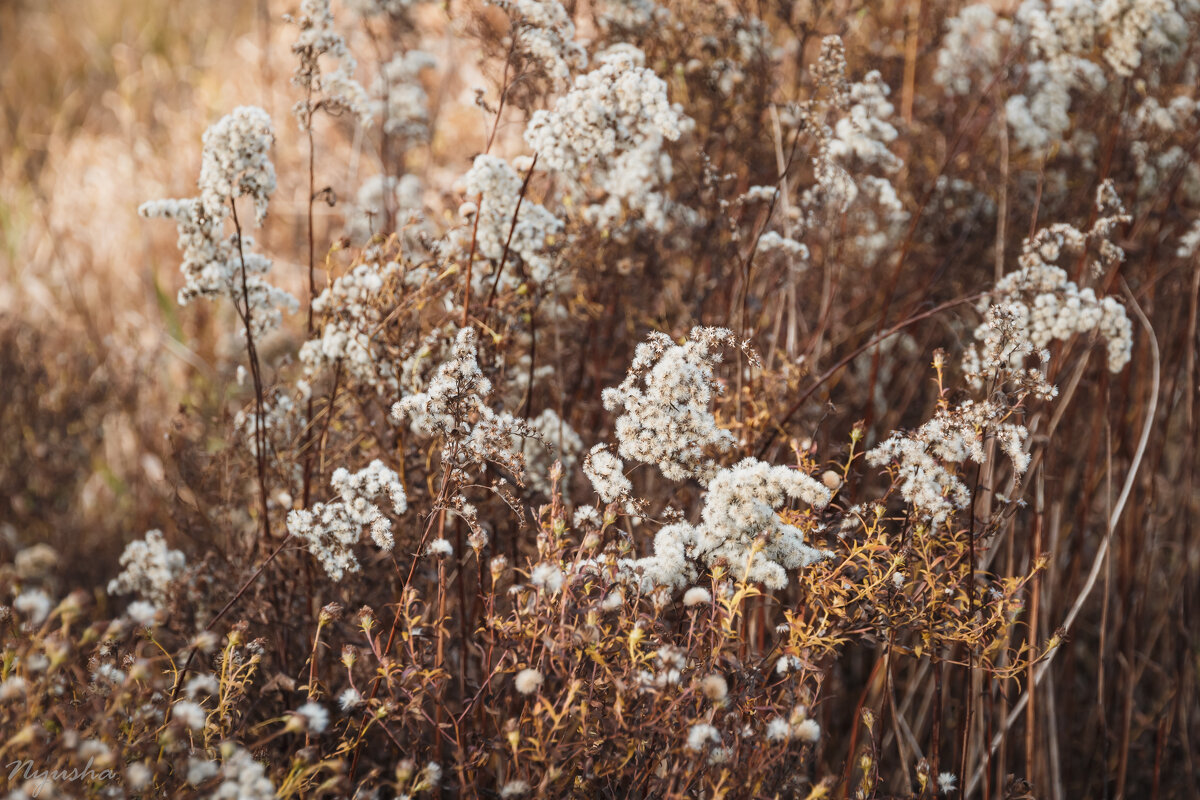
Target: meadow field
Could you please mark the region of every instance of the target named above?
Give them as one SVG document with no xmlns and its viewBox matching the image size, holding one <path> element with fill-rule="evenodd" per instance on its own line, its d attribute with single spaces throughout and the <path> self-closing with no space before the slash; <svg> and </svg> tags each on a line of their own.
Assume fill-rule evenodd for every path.
<svg viewBox="0 0 1200 800">
<path fill-rule="evenodd" d="M 283 0 L 9 0 L 0 4 L 0 785 L 4 798 L 610 798 L 1078 800 L 1200 798 L 1200 375 L 1200 0 Z"/>
</svg>

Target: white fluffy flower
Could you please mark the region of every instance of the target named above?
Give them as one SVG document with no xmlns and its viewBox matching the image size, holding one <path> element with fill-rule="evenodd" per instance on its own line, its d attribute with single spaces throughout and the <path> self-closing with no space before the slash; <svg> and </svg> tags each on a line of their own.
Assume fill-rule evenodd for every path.
<svg viewBox="0 0 1200 800">
<path fill-rule="evenodd" d="M 702 751 L 711 744 L 719 744 L 721 740 L 720 734 L 715 727 L 707 723 L 696 723 L 689 730 L 687 738 L 687 745 L 689 749 L 698 752 Z"/>
<path fill-rule="evenodd" d="M 954 774 L 947 772 L 941 772 L 937 778 L 938 790 L 943 794 L 949 794 L 956 790 L 957 779 Z"/>
<path fill-rule="evenodd" d="M 532 693 L 538 690 L 542 684 L 544 679 L 542 673 L 535 669 L 531 668 L 525 668 L 518 672 L 514 679 L 514 685 L 518 692 L 527 695 Z"/>
<path fill-rule="evenodd" d="M 622 462 L 608 450 L 606 445 L 601 444 L 594 446 L 585 459 L 584 471 L 601 500 L 608 504 L 629 496 L 633 485 L 624 474 Z"/>
<path fill-rule="evenodd" d="M 678 346 L 666 333 L 654 332 L 638 346 L 627 376 L 619 386 L 605 389 L 601 396 L 606 410 L 619 413 L 615 426 L 621 457 L 658 466 L 666 478 L 678 481 L 693 477 L 705 484 L 715 476 L 718 467 L 710 454 L 730 451 L 734 441 L 732 433 L 719 427 L 710 409 L 714 393 L 720 391 L 713 370 L 722 360 L 722 348 L 738 345 L 732 334 L 726 329 L 697 327 L 692 330 L 686 343 Z"/>
<path fill-rule="evenodd" d="M 806 719 L 794 726 L 793 734 L 794 738 L 806 743 L 814 744 L 819 741 L 821 734 L 821 730 L 820 725 L 814 720 L 810 719 Z"/>
<path fill-rule="evenodd" d="M 667 200 L 660 191 L 672 178 L 671 160 L 664 152 L 664 142 L 677 140 L 691 124 L 678 105 L 669 104 L 666 82 L 642 65 L 643 55 L 633 47 L 602 54 L 600 67 L 577 78 L 570 92 L 557 100 L 552 110 L 536 110 L 525 131 L 525 140 L 539 153 L 547 167 L 559 171 L 569 183 L 581 186 L 589 182 L 607 195 L 601 203 L 585 206 L 584 218 L 603 229 L 613 224 L 626 208 L 640 213 L 647 226 L 661 230 L 666 224 Z"/>
<path fill-rule="evenodd" d="M 531 575 L 530 582 L 534 585 L 545 590 L 549 594 L 554 595 L 561 591 L 564 580 L 563 572 L 558 566 L 547 562 L 543 562 L 535 566 Z"/>
<path fill-rule="evenodd" d="M 338 699 L 338 706 L 345 712 L 351 711 L 357 708 L 363 704 L 364 699 L 360 693 L 352 687 L 348 687 L 339 694 Z"/>
<path fill-rule="evenodd" d="M 143 539 L 130 542 L 122 553 L 119 563 L 123 568 L 122 572 L 107 585 L 109 595 L 126 594 L 135 594 L 158 607 L 164 607 L 167 601 L 169 586 L 183 573 L 186 563 L 185 555 L 180 551 L 169 549 L 160 530 L 149 530 Z"/>
<path fill-rule="evenodd" d="M 260 225 L 266 214 L 269 198 L 276 186 L 275 170 L 268 155 L 275 139 L 269 115 L 257 107 L 239 107 L 205 132 L 198 197 L 147 202 L 138 209 L 142 216 L 175 220 L 179 234 L 178 245 L 183 254 L 181 269 L 186 281 L 177 298 L 182 305 L 198 297 L 229 296 L 244 317 L 248 317 L 252 334 L 257 336 L 280 325 L 283 311 L 295 312 L 300 305 L 292 295 L 271 285 L 265 277 L 271 268 L 271 260 L 251 251 L 253 241 L 247 235 L 224 237 L 225 224 L 236 198 L 248 195 L 255 205 L 255 222 Z"/>
<path fill-rule="evenodd" d="M 816 508 L 824 507 L 830 500 L 830 491 L 818 481 L 798 470 L 768 464 L 749 457 L 730 469 L 720 470 L 709 485 L 698 527 L 681 522 L 666 526 L 655 536 L 654 555 L 631 564 L 649 585 L 679 588 L 695 581 L 699 577 L 698 564 L 711 566 L 723 560 L 739 578 L 744 574 L 750 582 L 761 583 L 774 590 L 786 587 L 788 570 L 804 567 L 823 557 L 822 553 L 806 544 L 803 530 L 783 522 L 777 512 L 788 499 L 800 500 Z"/>
<path fill-rule="evenodd" d="M 792 727 L 787 719 L 780 717 L 775 717 L 768 722 L 766 729 L 766 738 L 770 741 L 788 741 L 792 736 Z"/>
<path fill-rule="evenodd" d="M 304 730 L 311 733 L 320 734 L 327 728 L 329 720 L 329 713 L 321 704 L 314 702 L 307 702 L 293 712 L 302 722 Z"/>
<path fill-rule="evenodd" d="M 27 589 L 18 595 L 13 602 L 13 606 L 17 611 L 26 616 L 33 625 L 40 625 L 50 613 L 52 606 L 52 602 L 49 596 L 40 589 Z"/>
<path fill-rule="evenodd" d="M 330 482 L 340 498 L 336 501 L 316 504 L 310 509 L 292 510 L 286 518 L 289 532 L 303 540 L 310 551 L 319 560 L 333 581 L 341 580 L 345 573 L 359 571 L 359 564 L 351 548 L 368 532 L 376 545 L 387 552 L 394 546 L 391 521 L 373 502 L 381 497 L 389 498 L 392 511 L 402 515 L 408 507 L 404 489 L 397 474 L 377 459 L 353 475 L 344 468 L 335 469 Z"/>
<path fill-rule="evenodd" d="M 192 701 L 184 700 L 176 703 L 172 708 L 172 718 L 180 722 L 189 729 L 196 730 L 203 728 L 206 718 L 206 713 L 200 705 Z"/>
</svg>

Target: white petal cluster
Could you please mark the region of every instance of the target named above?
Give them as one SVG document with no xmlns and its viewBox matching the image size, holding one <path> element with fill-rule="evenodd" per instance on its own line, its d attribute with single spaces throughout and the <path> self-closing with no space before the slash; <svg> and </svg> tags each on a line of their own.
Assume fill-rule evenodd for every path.
<svg viewBox="0 0 1200 800">
<path fill-rule="evenodd" d="M 168 590 L 172 582 L 184 571 L 187 560 L 181 551 L 169 549 L 160 530 L 149 530 L 143 539 L 129 542 L 119 560 L 123 570 L 117 577 L 109 582 L 107 590 L 110 595 L 127 594 L 133 593 L 160 608 L 166 605 Z"/>
<path fill-rule="evenodd" d="M 1191 258 L 1200 248 L 1200 218 L 1197 218 L 1185 234 L 1180 237 L 1176 255 L 1181 258 Z"/>
<path fill-rule="evenodd" d="M 756 252 L 767 258 L 775 256 L 779 258 L 793 270 L 798 272 L 803 270 L 807 267 L 810 254 L 808 247 L 792 238 L 782 235 L 776 231 L 766 231 L 759 239 Z"/>
<path fill-rule="evenodd" d="M 660 529 L 655 538 L 654 555 L 631 563 L 630 567 L 642 577 L 644 587 L 665 586 L 676 590 L 698 581 L 700 565 L 712 566 L 722 562 L 738 577 L 776 589 L 786 588 L 788 581 L 788 571 L 806 566 L 822 558 L 823 554 L 805 543 L 803 530 L 784 522 L 777 513 L 788 500 L 799 500 L 817 509 L 828 504 L 832 494 L 822 483 L 798 470 L 747 458 L 733 467 L 721 470 L 709 485 L 698 526 L 678 522 Z"/>
<path fill-rule="evenodd" d="M 518 672 L 514 679 L 514 685 L 518 692 L 522 694 L 530 694 L 538 690 L 542 684 L 544 679 L 542 673 L 535 669 L 531 668 L 525 668 Z"/>
<path fill-rule="evenodd" d="M 249 314 L 252 334 L 257 336 L 280 325 L 282 309 L 294 313 L 300 305 L 292 295 L 267 283 L 265 276 L 271 269 L 271 260 L 251 251 L 254 242 L 247 235 L 224 237 L 225 223 L 231 213 L 231 204 L 237 197 L 250 197 L 254 204 L 256 225 L 265 218 L 269 198 L 276 187 L 275 171 L 268 155 L 275 139 L 270 119 L 259 107 L 239 107 L 205 132 L 198 197 L 145 202 L 138 210 L 145 217 L 175 220 L 179 232 L 178 246 L 183 254 L 181 269 L 186 279 L 177 299 L 183 305 L 198 297 L 229 296 L 241 315 Z"/>
<path fill-rule="evenodd" d="M 1000 304 L 1009 309 L 1017 324 L 1028 335 L 1029 347 L 1011 354 L 1015 366 L 1027 351 L 1042 350 L 1055 340 L 1064 341 L 1076 335 L 1095 331 L 1106 344 L 1108 369 L 1117 373 L 1130 361 L 1132 349 L 1132 325 L 1122 304 L 1113 297 L 1098 298 L 1092 288 L 1081 288 L 1069 278 L 1067 272 L 1053 263 L 1062 256 L 1080 253 L 1089 240 L 1100 239 L 1101 260 L 1116 263 L 1124 254 L 1106 238 L 1115 222 L 1126 219 L 1119 210 L 1114 216 L 1101 216 L 1088 234 L 1063 224 L 1049 226 L 1024 242 L 1019 269 L 1003 277 L 983 303 L 984 308 L 991 304 Z M 976 347 L 972 346 L 966 353 L 967 371 L 977 375 L 986 368 Z M 994 329 L 986 323 L 975 332 L 977 341 L 986 342 Z"/>
<path fill-rule="evenodd" d="M 360 264 L 336 279 L 313 300 L 313 314 L 322 315 L 324 322 L 319 337 L 304 343 L 299 352 L 299 360 L 304 365 L 305 375 L 310 380 L 336 364 L 361 383 L 372 387 L 381 392 L 397 392 L 399 385 L 393 362 L 378 353 L 374 340 L 383 319 L 381 298 L 390 279 L 401 271 L 397 262 L 368 261 Z"/>
<path fill-rule="evenodd" d="M 212 800 L 272 800 L 275 796 L 275 787 L 267 776 L 263 765 L 254 759 L 250 752 L 238 745 L 227 743 L 222 746 L 224 758 L 220 773 L 222 781 L 211 796 Z"/>
<path fill-rule="evenodd" d="M 1001 64 L 1012 24 L 1010 20 L 998 16 L 989 4 L 979 3 L 966 6 L 955 16 L 946 20 L 946 32 L 937 55 L 937 67 L 933 76 L 951 95 L 968 95 L 991 79 Z"/>
<path fill-rule="evenodd" d="M 820 727 L 818 723 L 809 717 L 806 706 L 799 705 L 795 707 L 787 718 L 781 717 L 773 717 L 766 726 L 765 735 L 768 741 L 777 742 L 787 742 L 795 740 L 810 744 L 816 743 L 820 737 Z"/>
<path fill-rule="evenodd" d="M 437 66 L 436 58 L 424 51 L 412 50 L 395 56 L 382 67 L 372 86 L 370 109 L 373 116 L 382 119 L 382 130 L 389 136 L 399 140 L 395 143 L 403 147 L 429 140 L 428 96 L 420 80 L 420 73 Z"/>
<path fill-rule="evenodd" d="M 854 160 L 863 165 L 878 166 L 888 172 L 894 172 L 902 166 L 902 161 L 887 148 L 898 136 L 897 130 L 888 120 L 895 109 L 887 99 L 890 89 L 878 71 L 871 71 L 864 76 L 863 80 L 850 86 L 850 107 L 848 113 L 836 122 L 834 136 L 829 145 L 830 155 L 844 163 Z"/>
<path fill-rule="evenodd" d="M 480 199 L 477 210 L 479 215 L 478 226 L 469 226 L 475 235 L 477 252 L 494 263 L 494 268 L 498 268 L 508 242 L 509 246 L 507 261 L 502 278 L 505 284 L 514 288 L 520 284 L 520 271 L 515 263 L 519 259 L 535 283 L 544 284 L 551 278 L 553 261 L 548 252 L 549 244 L 563 229 L 563 223 L 543 206 L 521 196 L 523 178 L 503 159 L 488 155 L 478 155 L 466 177 L 467 196 Z M 486 279 L 486 274 L 481 272 L 480 279 Z M 486 284 L 490 288 L 492 281 L 487 279 Z M 517 221 L 513 227 L 514 212 Z"/>
<path fill-rule="evenodd" d="M 685 345 L 676 345 L 668 335 L 656 331 L 639 345 L 627 376 L 618 387 L 605 389 L 602 396 L 605 409 L 619 413 L 615 426 L 620 455 L 631 460 L 657 465 L 666 478 L 677 481 L 694 478 L 706 484 L 716 474 L 717 466 L 709 452 L 723 453 L 729 451 L 735 440 L 729 431 L 719 428 L 710 407 L 714 391 L 720 391 L 712 370 L 722 361 L 722 348 L 739 345 L 728 329 L 696 327 L 692 330 Z"/>
<path fill-rule="evenodd" d="M 344 38 L 336 31 L 329 0 L 301 0 L 299 16 L 292 20 L 300 27 L 300 34 L 291 49 L 300 59 L 293 76 L 293 83 L 305 91 L 307 96 L 295 104 L 293 109 L 302 130 L 310 130 L 313 116 L 319 109 L 336 116 L 347 112 L 352 113 L 365 121 L 370 118 L 371 108 L 366 91 L 353 77 L 357 63 L 347 48 Z M 332 72 L 322 72 L 320 64 L 322 58 L 337 60 L 337 66 Z"/>
<path fill-rule="evenodd" d="M 611 503 L 623 498 L 627 498 L 632 490 L 632 483 L 624 474 L 624 466 L 620 459 L 612 454 L 604 444 L 598 444 L 585 456 L 584 471 L 596 492 L 605 503 Z"/>
<path fill-rule="evenodd" d="M 896 432 L 866 454 L 868 463 L 878 467 L 892 462 L 896 465 L 901 495 L 919 517 L 929 521 L 934 528 L 940 527 L 953 513 L 969 506 L 970 492 L 953 467 L 969 460 L 979 464 L 985 463 L 984 435 L 990 432 L 997 433 L 1003 450 L 1012 460 L 1017 474 L 1022 473 L 1029 463 L 1023 448 L 1029 432 L 1023 426 L 1004 422 L 1008 409 L 991 401 L 979 403 L 968 399 L 957 407 L 939 410 L 934 417 L 911 433 Z"/>
<path fill-rule="evenodd" d="M 351 474 L 344 468 L 336 469 L 330 482 L 340 499 L 329 503 L 317 503 L 310 509 L 293 510 L 287 516 L 289 533 L 303 540 L 310 551 L 319 560 L 331 579 L 338 581 L 348 572 L 357 572 L 361 567 L 352 549 L 361 539 L 364 532 L 369 532 L 374 543 L 383 550 L 390 551 L 394 544 L 391 521 L 373 502 L 386 496 L 397 515 L 405 513 L 407 501 L 403 485 L 395 472 L 376 459 L 361 471 Z"/>
<path fill-rule="evenodd" d="M 497 4 L 507 12 L 512 20 L 514 37 L 520 52 L 541 64 L 547 74 L 559 81 L 566 81 L 573 70 L 581 69 L 587 65 L 587 56 L 584 48 L 574 41 L 575 27 L 569 15 L 558 0 L 498 0 Z"/>
<path fill-rule="evenodd" d="M 625 209 L 640 213 L 646 225 L 659 231 L 665 227 L 667 200 L 660 191 L 672 178 L 671 158 L 664 152 L 664 142 L 677 140 L 692 124 L 679 106 L 668 101 L 666 83 L 652 71 L 642 66 L 643 55 L 634 48 L 623 48 L 599 57 L 600 67 L 576 78 L 571 91 L 556 101 L 553 109 L 536 111 L 525 130 L 525 138 L 549 168 L 559 171 L 567 181 L 582 187 L 590 183 L 606 195 L 601 202 L 586 206 L 583 217 L 603 229 L 613 225 Z"/>
<path fill-rule="evenodd" d="M 1103 0 L 1097 5 L 1100 28 L 1108 33 L 1109 43 L 1103 54 L 1104 59 L 1116 74 L 1128 78 L 1141 66 L 1144 56 L 1148 55 L 1168 62 L 1177 59 L 1188 44 L 1189 30 L 1187 23 L 1177 8 L 1176 0 Z"/>
<path fill-rule="evenodd" d="M 305 731 L 315 734 L 320 734 L 327 728 L 329 720 L 328 710 L 318 702 L 308 702 L 301 706 L 292 713 L 302 722 Z"/>
<path fill-rule="evenodd" d="M 276 188 L 276 173 L 270 158 L 270 150 L 274 143 L 274 134 L 270 117 L 260 108 L 243 105 L 224 117 L 205 132 L 202 165 L 198 184 L 205 213 L 212 217 L 223 217 L 227 212 L 230 199 L 246 196 L 252 198 L 256 211 L 256 223 L 261 225 L 266 215 L 270 196 Z"/>
<path fill-rule="evenodd" d="M 687 744 L 688 748 L 694 751 L 699 752 L 703 751 L 706 747 L 712 744 L 718 744 L 722 741 L 720 735 L 715 727 L 707 723 L 696 723 L 689 730 L 687 738 Z"/>
<path fill-rule="evenodd" d="M 530 424 L 507 413 L 495 411 L 485 403 L 492 391 L 492 384 L 482 373 L 478 365 L 475 329 L 466 328 L 458 331 L 450 358 L 440 366 L 424 392 L 405 397 L 392 406 L 391 415 L 397 421 L 410 420 L 413 431 L 421 436 L 439 436 L 443 438 L 441 455 L 443 464 L 451 469 L 455 483 L 468 483 L 468 470 L 482 470 L 488 463 L 500 466 L 520 480 L 525 472 L 523 448 L 515 445 L 516 439 L 539 436 Z M 472 529 L 470 541 L 477 550 L 486 540 L 486 535 L 478 522 L 475 509 L 461 494 L 450 500 L 456 512 Z"/>
<path fill-rule="evenodd" d="M 584 448 L 583 441 L 570 425 L 552 409 L 547 408 L 528 424 L 537 433 L 537 437 L 526 437 L 513 443 L 515 447 L 522 449 L 525 461 L 527 482 L 532 489 L 547 493 L 551 490 L 550 473 L 555 460 L 561 463 L 564 476 L 569 476 Z"/>
<path fill-rule="evenodd" d="M 13 607 L 16 611 L 25 616 L 32 625 L 40 625 L 48 616 L 52 609 L 53 603 L 49 596 L 41 589 L 31 588 L 21 592 L 13 601 Z"/>
<path fill-rule="evenodd" d="M 1006 112 L 1017 146 L 1041 154 L 1062 140 L 1071 126 L 1070 111 L 1074 95 L 1103 91 L 1112 76 L 1123 79 L 1135 75 L 1148 57 L 1164 64 L 1178 59 L 1187 45 L 1189 27 L 1183 15 L 1200 10 L 1188 0 L 1023 0 L 1010 21 L 983 4 L 969 5 L 947 23 L 947 33 L 938 56 L 936 79 L 955 95 L 978 93 L 1000 68 L 1004 52 L 1014 47 L 1024 52 L 1011 59 L 1024 88 L 1006 101 Z"/>
</svg>

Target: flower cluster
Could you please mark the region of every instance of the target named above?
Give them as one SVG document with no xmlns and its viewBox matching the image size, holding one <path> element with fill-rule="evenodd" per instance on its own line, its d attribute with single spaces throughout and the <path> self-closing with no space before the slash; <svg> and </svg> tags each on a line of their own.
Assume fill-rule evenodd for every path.
<svg viewBox="0 0 1200 800">
<path fill-rule="evenodd" d="M 715 392 L 721 390 L 712 370 L 722 361 L 722 348 L 739 346 L 728 329 L 696 327 L 692 330 L 685 345 L 677 345 L 664 333 L 653 333 L 638 346 L 627 376 L 619 386 L 605 389 L 602 395 L 605 409 L 618 413 L 615 430 L 621 457 L 656 465 L 667 478 L 678 481 L 693 478 L 707 484 L 716 474 L 717 465 L 710 453 L 725 453 L 733 446 L 734 438 L 730 432 L 719 427 L 710 407 Z"/>
<path fill-rule="evenodd" d="M 311 509 L 299 509 L 288 512 L 287 523 L 289 532 L 304 541 L 310 552 L 319 560 L 331 579 L 338 581 L 348 572 L 357 572 L 361 567 L 352 549 L 368 531 L 375 545 L 387 552 L 393 548 L 392 522 L 374 503 L 383 496 L 390 500 L 391 509 L 399 516 L 407 509 L 406 493 L 398 475 L 379 460 L 374 460 L 364 469 L 352 474 L 344 468 L 336 469 L 331 478 L 331 484 L 340 499 L 327 503 L 317 503 Z"/>
<path fill-rule="evenodd" d="M 254 241 L 239 232 L 224 238 L 224 222 L 236 211 L 233 204 L 238 197 L 248 197 L 254 202 L 256 223 L 261 224 L 276 183 L 275 171 L 268 154 L 275 138 L 269 117 L 258 107 L 239 107 L 205 132 L 198 198 L 146 202 L 138 209 L 141 216 L 171 219 L 177 223 L 185 284 L 178 294 L 181 305 L 197 297 L 229 296 L 253 337 L 280 326 L 283 311 L 296 312 L 299 303 L 288 293 L 268 283 L 265 277 L 271 268 L 271 260 L 250 250 Z"/>
<path fill-rule="evenodd" d="M 721 563 L 748 583 L 760 583 L 771 589 L 784 589 L 788 582 L 788 571 L 807 566 L 824 557 L 821 552 L 806 544 L 803 530 L 782 520 L 778 513 L 788 499 L 799 500 L 819 510 L 829 503 L 832 494 L 828 488 L 802 471 L 784 466 L 774 466 L 750 457 L 730 468 L 721 470 L 708 486 L 699 526 L 677 523 L 663 527 L 654 538 L 654 554 L 626 566 L 642 577 L 644 589 L 660 586 L 679 589 L 699 581 L 701 565 L 713 567 Z"/>
<path fill-rule="evenodd" d="M 338 365 L 364 384 L 382 391 L 397 391 L 398 380 L 391 361 L 380 357 L 374 339 L 382 322 L 379 299 L 386 285 L 401 269 L 395 261 L 365 261 L 336 279 L 313 300 L 313 312 L 327 318 L 319 337 L 305 342 L 298 355 L 310 379 L 332 365 Z"/>
<path fill-rule="evenodd" d="M 522 195 L 523 178 L 503 159 L 487 155 L 478 155 L 466 177 L 466 190 L 468 197 L 479 200 L 471 214 L 479 214 L 478 225 L 464 229 L 475 233 L 477 251 L 499 267 L 507 250 L 509 263 L 504 266 L 503 282 L 514 287 L 520 284 L 518 277 L 522 264 L 535 284 L 545 284 L 552 276 L 553 260 L 549 253 L 549 243 L 563 230 L 563 224 L 547 209 Z"/>
<path fill-rule="evenodd" d="M 537 151 L 547 166 L 561 173 L 566 180 L 582 187 L 588 181 L 605 195 L 601 202 L 587 205 L 584 211 L 585 219 L 603 229 L 615 225 L 625 209 L 641 214 L 647 226 L 659 230 L 666 226 L 667 201 L 660 189 L 673 177 L 671 159 L 664 151 L 664 142 L 677 140 L 692 125 L 679 106 L 669 103 L 666 83 L 643 65 L 644 55 L 634 48 L 623 48 L 599 57 L 600 66 L 577 78 L 571 90 L 549 110 L 538 110 L 531 118 L 525 132 L 525 140 Z"/>
<path fill-rule="evenodd" d="M 320 109 L 334 116 L 349 112 L 366 121 L 370 118 L 371 108 L 367 93 L 353 76 L 357 64 L 342 35 L 336 31 L 329 0 L 302 0 L 298 17 L 292 20 L 300 28 L 300 35 L 292 46 L 292 51 L 298 56 L 299 62 L 293 76 L 293 83 L 305 92 L 305 97 L 296 103 L 293 110 L 302 130 L 310 130 L 314 114 Z M 331 72 L 322 72 L 321 58 L 336 59 L 338 66 Z"/>
<path fill-rule="evenodd" d="M 402 54 L 398 54 L 382 66 L 372 86 L 372 100 L 370 106 L 372 115 L 382 119 L 382 129 L 387 135 L 396 139 L 403 145 L 426 141 L 429 137 L 429 121 L 428 96 L 419 79 L 422 72 L 435 67 L 437 63 L 433 56 L 426 52 L 418 50 L 412 50 Z"/>
<path fill-rule="evenodd" d="M 168 591 L 173 581 L 183 573 L 187 559 L 182 551 L 169 549 L 161 531 L 156 529 L 148 531 L 143 539 L 129 542 L 120 558 L 122 572 L 108 584 L 107 591 L 111 594 L 132 594 L 161 608 L 165 606 L 168 598 Z"/>
<path fill-rule="evenodd" d="M 1058 224 L 1047 227 L 1025 241 L 1020 258 L 1020 269 L 1004 276 L 981 302 L 981 311 L 993 304 L 1001 304 L 1009 308 L 1028 337 L 1029 347 L 1015 349 L 1010 353 L 1014 367 L 1027 353 L 1045 349 L 1053 340 L 1065 341 L 1078 334 L 1095 331 L 1106 344 L 1108 369 L 1117 373 L 1130 361 L 1132 346 L 1132 326 L 1122 304 L 1113 297 L 1098 298 L 1092 288 L 1081 288 L 1069 278 L 1066 270 L 1053 264 L 1062 256 L 1082 253 L 1090 241 L 1098 242 L 1100 255 L 1095 269 L 1104 269 L 1120 261 L 1124 255 L 1110 239 L 1114 226 L 1129 220 L 1113 196 L 1109 198 L 1110 186 L 1104 185 L 1097 194 L 1098 219 L 1087 234 L 1070 225 Z M 977 377 L 986 368 L 976 347 L 972 345 L 965 355 L 967 372 Z M 985 341 L 992 329 L 985 325 L 976 330 L 976 340 Z"/>
<path fill-rule="evenodd" d="M 540 63 L 545 72 L 556 80 L 566 82 L 572 71 L 583 68 L 587 62 L 586 50 L 574 41 L 575 27 L 570 17 L 558 0 L 500 0 L 497 4 L 507 12 L 512 20 L 514 38 L 523 55 Z"/>
</svg>

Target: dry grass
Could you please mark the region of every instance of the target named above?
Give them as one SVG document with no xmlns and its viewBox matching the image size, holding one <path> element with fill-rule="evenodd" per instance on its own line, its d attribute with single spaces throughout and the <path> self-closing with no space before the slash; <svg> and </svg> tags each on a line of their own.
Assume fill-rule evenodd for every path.
<svg viewBox="0 0 1200 800">
<path fill-rule="evenodd" d="M 950 97 L 933 78 L 942 28 L 959 4 L 800 2 L 762 6 L 668 3 L 676 21 L 624 34 L 600 25 L 597 3 L 570 3 L 581 39 L 633 42 L 696 126 L 666 147 L 675 171 L 663 194 L 696 216 L 657 232 L 626 206 L 616 226 L 594 226 L 578 210 L 589 198 L 539 159 L 519 202 L 542 204 L 565 222 L 546 247 L 563 282 L 538 282 L 517 243 L 498 258 L 482 250 L 461 179 L 477 154 L 520 155 L 526 119 L 564 91 L 512 46 L 505 13 L 471 3 L 426 4 L 401 21 L 336 16 L 366 83 L 389 53 L 421 46 L 439 62 L 422 76 L 432 135 L 405 148 L 344 117 L 317 116 L 312 176 L 307 137 L 291 117 L 294 28 L 281 20 L 288 3 L 79 1 L 0 6 L 0 451 L 0 663 L 0 762 L 29 759 L 37 769 L 111 768 L 120 779 L 56 782 L 61 796 L 210 797 L 227 777 L 256 775 L 251 754 L 280 797 L 496 797 L 521 781 L 542 797 L 930 797 L 944 772 L 974 798 L 1193 797 L 1200 795 L 1200 651 L 1191 624 L 1200 612 L 1200 483 L 1196 476 L 1198 256 L 1177 257 L 1178 241 L 1200 211 L 1187 181 L 1200 141 L 1195 122 L 1148 141 L 1154 154 L 1178 146 L 1183 159 L 1140 192 L 1132 111 L 1147 96 L 1195 95 L 1196 15 L 1179 60 L 1154 62 L 1071 109 L 1072 129 L 1096 134 L 1095 154 L 1023 152 L 1005 124 L 1005 98 L 1029 90 L 1016 52 L 968 96 Z M 751 456 L 829 480 L 830 504 L 790 503 L 779 515 L 832 557 L 795 571 L 782 590 L 745 580 L 744 564 L 718 563 L 698 576 L 711 603 L 622 581 L 622 560 L 652 553 L 656 532 L 675 520 L 699 521 L 708 486 L 626 460 L 635 506 L 599 502 L 582 468 L 585 450 L 617 437 L 600 393 L 620 383 L 648 330 L 682 337 L 695 325 L 725 325 L 762 355 L 759 366 L 730 350 L 712 414 L 733 441 L 720 466 Z M 137 218 L 140 202 L 192 193 L 205 129 L 236 105 L 259 104 L 275 119 L 278 188 L 254 248 L 275 260 L 271 280 L 300 298 L 302 311 L 248 352 L 231 302 L 176 304 L 179 258 L 171 225 Z M 1110 374 L 1097 336 L 1054 342 L 1049 374 L 1060 395 L 1049 403 L 1000 379 L 982 393 L 965 383 L 959 361 L 979 320 L 977 297 L 1016 265 L 1024 239 L 1056 222 L 1089 229 L 1102 181 L 1112 179 L 1131 216 L 1112 236 L 1126 258 L 1096 274 L 1081 255 L 1058 261 L 1077 282 L 1124 303 L 1134 328 L 1131 363 Z M 887 175 L 908 217 L 887 228 L 882 204 L 822 205 L 800 238 L 811 254 L 803 271 L 757 247 L 765 230 L 797 231 L 804 191 L 819 183 L 820 125 L 838 119 L 837 83 L 815 75 L 822 36 L 842 35 L 852 82 L 877 69 L 892 91 L 900 170 L 853 166 L 853 180 Z M 869 467 L 862 454 L 896 430 L 911 430 L 969 397 L 996 402 L 1031 431 L 1029 471 L 1016 476 L 989 434 L 987 463 L 952 466 L 973 500 L 940 525 L 921 520 L 895 467 Z M 524 449 L 525 479 L 499 436 L 481 456 L 455 434 L 432 435 L 391 417 L 392 403 L 426 389 L 463 321 L 479 333 L 478 367 L 496 388 L 486 405 L 529 421 L 550 409 L 581 437 L 584 451 Z M 333 582 L 286 521 L 288 512 L 335 500 L 330 476 L 379 458 L 400 476 L 409 510 L 392 515 L 395 548 L 355 547 L 363 571 Z M 360 265 L 397 264 L 369 300 L 373 358 L 400 378 L 381 389 L 340 359 L 308 375 L 299 361 L 309 296 Z M 106 590 L 123 548 L 153 528 L 187 556 L 149 626 Z M 422 222 L 400 220 L 368 243 L 346 223 L 360 185 L 376 172 L 421 177 Z M 740 56 L 737 11 L 766 18 L 778 53 Z M 296 404 L 257 459 L 251 413 L 281 396 Z M 333 716 L 326 730 L 294 712 L 313 701 Z M 712 724 L 721 742 L 690 749 L 688 731 Z M 261 368 L 262 394 L 238 378 L 239 366 Z M 540 564 L 559 572 L 559 591 L 532 579 Z M 451 415 L 468 427 L 487 414 L 464 404 Z M 751 186 L 780 187 L 761 203 L 742 199 Z M 786 744 L 765 736 L 774 718 L 788 722 Z M 514 682 L 528 668 L 543 680 L 526 694 Z M 200 760 L 227 770 L 220 777 L 188 772 Z M 362 702 L 343 712 L 336 698 L 351 688 Z M 743 58 L 731 92 L 719 74 Z M 451 543 L 451 557 L 429 555 L 434 538 Z M 448 466 L 456 457 L 478 462 L 468 476 Z M 187 721 L 188 698 L 203 706 L 200 725 Z M 317 333 L 339 313 L 328 309 L 312 321 Z M 29 609 L 44 591 L 48 616 Z M 454 498 L 477 507 L 479 526 Z"/>
</svg>

